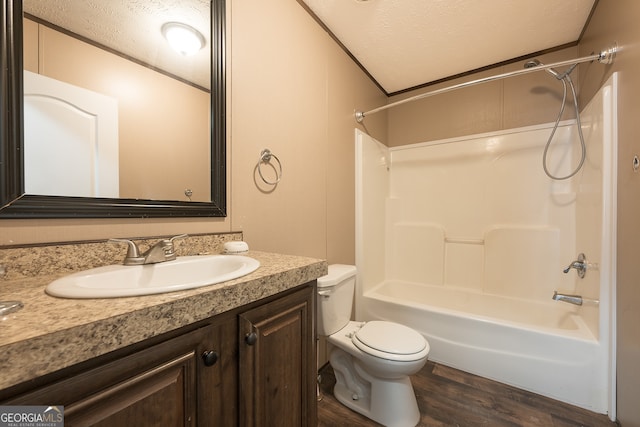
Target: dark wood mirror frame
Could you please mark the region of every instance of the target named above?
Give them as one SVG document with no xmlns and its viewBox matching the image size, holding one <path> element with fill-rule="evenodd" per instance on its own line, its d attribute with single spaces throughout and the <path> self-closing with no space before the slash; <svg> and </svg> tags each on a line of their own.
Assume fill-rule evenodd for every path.
<svg viewBox="0 0 640 427">
<path fill-rule="evenodd" d="M 226 140 L 225 47 L 225 0 L 211 0 L 212 49 L 211 80 L 211 202 L 158 201 L 154 200 L 94 198 L 54 196 L 43 196 L 24 194 L 23 137 L 23 23 L 22 0 L 2 0 L 2 15 L 0 76 L 0 218 L 122 218 L 163 217 L 226 217 Z"/>
</svg>

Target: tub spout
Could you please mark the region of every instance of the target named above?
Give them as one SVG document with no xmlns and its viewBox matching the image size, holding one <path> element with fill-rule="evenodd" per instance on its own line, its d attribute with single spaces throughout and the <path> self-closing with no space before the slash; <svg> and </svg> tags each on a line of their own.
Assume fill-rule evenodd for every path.
<svg viewBox="0 0 640 427">
<path fill-rule="evenodd" d="M 582 297 L 578 295 L 574 295 L 560 294 L 556 291 L 555 290 L 552 299 L 557 301 L 561 301 L 576 305 L 582 305 L 583 303 L 583 299 Z"/>
</svg>

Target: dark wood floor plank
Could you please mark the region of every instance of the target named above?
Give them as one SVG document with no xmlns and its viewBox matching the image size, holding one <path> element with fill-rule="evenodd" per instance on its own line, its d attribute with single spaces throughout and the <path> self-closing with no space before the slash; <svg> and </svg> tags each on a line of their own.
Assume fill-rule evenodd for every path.
<svg viewBox="0 0 640 427">
<path fill-rule="evenodd" d="M 440 427 L 448 426 L 535 427 L 545 426 L 554 427 L 608 427 L 617 426 L 606 415 L 598 414 L 561 402 L 504 384 L 428 361 L 422 371 L 411 377 L 421 415 L 419 426 Z M 319 426 L 378 426 L 378 424 L 347 408 L 333 397 L 332 391 L 335 380 L 332 369 L 328 365 L 322 369 L 322 378 L 321 387 L 323 398 L 318 405 Z"/>
<path fill-rule="evenodd" d="M 560 425 L 573 425 L 578 426 L 603 425 L 601 424 L 593 424 L 594 420 L 594 415 L 599 415 L 575 406 L 504 384 L 500 383 L 478 376 L 470 374 L 442 365 L 436 365 L 433 370 L 434 375 L 442 376 L 455 379 L 476 388 L 511 402 L 517 402 L 528 407 L 533 408 L 536 412 L 541 413 L 548 414 L 550 418 L 556 419 L 555 423 L 565 423 Z M 606 416 L 597 416 L 600 422 L 605 421 L 609 425 L 613 424 L 608 420 Z M 556 425 L 554 424 L 544 424 L 547 425 Z"/>
<path fill-rule="evenodd" d="M 485 425 L 516 426 L 541 425 L 545 423 L 551 426 L 551 417 L 547 414 L 541 414 L 525 405 L 505 399 L 500 393 L 494 393 L 473 387 L 465 382 L 459 382 L 433 375 L 426 377 L 418 375 L 414 377 L 414 387 L 421 411 L 424 407 L 424 413 L 433 413 L 432 417 L 438 417 L 441 421 L 450 422 L 454 425 Z M 437 409 L 432 407 L 436 400 L 442 405 Z M 444 412 L 448 407 L 450 413 Z"/>
</svg>

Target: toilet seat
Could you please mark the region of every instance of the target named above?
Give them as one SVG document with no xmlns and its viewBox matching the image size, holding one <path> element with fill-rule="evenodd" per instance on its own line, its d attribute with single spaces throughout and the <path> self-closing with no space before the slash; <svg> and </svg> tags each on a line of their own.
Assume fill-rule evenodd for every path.
<svg viewBox="0 0 640 427">
<path fill-rule="evenodd" d="M 383 321 L 371 321 L 366 323 L 357 331 L 351 337 L 354 345 L 360 350 L 371 355 L 388 360 L 401 361 L 415 361 L 427 356 L 429 349 L 428 343 L 424 337 L 416 331 L 406 326 L 391 322 Z"/>
</svg>

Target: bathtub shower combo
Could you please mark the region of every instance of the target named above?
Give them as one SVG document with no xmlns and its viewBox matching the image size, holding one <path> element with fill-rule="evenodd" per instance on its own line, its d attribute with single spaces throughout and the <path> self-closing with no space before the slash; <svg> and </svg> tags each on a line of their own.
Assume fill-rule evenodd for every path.
<svg viewBox="0 0 640 427">
<path fill-rule="evenodd" d="M 356 289 L 356 320 L 392 320 L 421 332 L 431 344 L 430 360 L 602 413 L 615 419 L 615 334 L 615 240 L 616 150 L 616 78 L 614 74 L 581 113 L 581 125 L 586 151 L 582 167 L 569 179 L 552 180 L 543 171 L 541 158 L 545 150 L 545 167 L 554 175 L 563 177 L 572 173 L 582 156 L 576 121 L 561 122 L 555 131 L 554 141 L 546 153 L 545 144 L 555 124 L 537 126 L 389 148 L 356 130 L 356 262 L 358 270 Z"/>
</svg>

